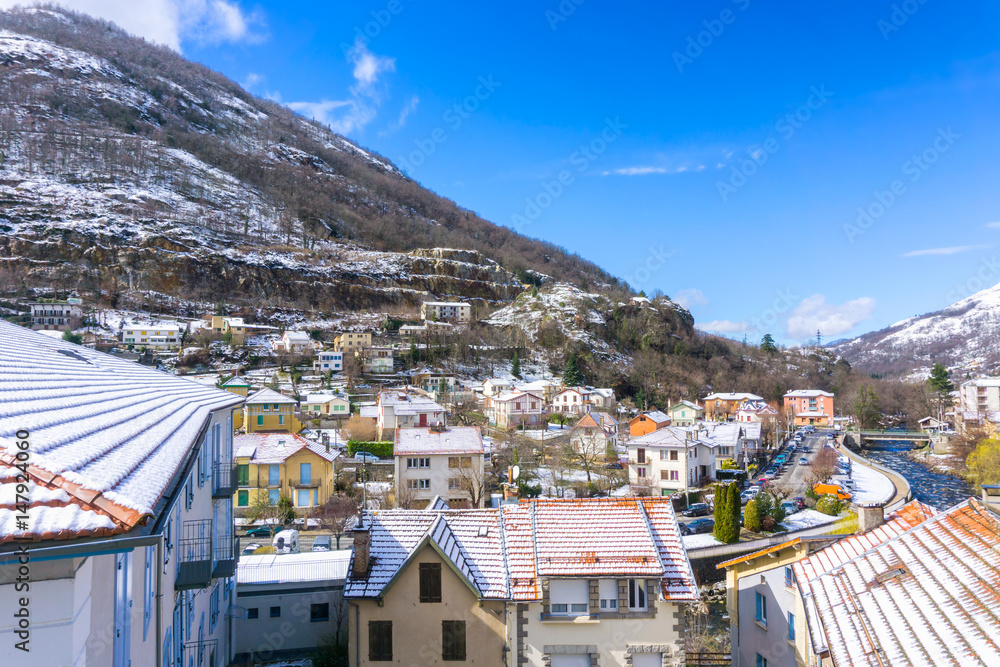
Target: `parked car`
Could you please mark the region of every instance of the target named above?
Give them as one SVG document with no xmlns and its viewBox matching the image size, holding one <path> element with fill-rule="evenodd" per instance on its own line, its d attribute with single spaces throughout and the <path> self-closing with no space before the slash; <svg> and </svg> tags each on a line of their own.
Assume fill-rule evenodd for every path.
<svg viewBox="0 0 1000 667">
<path fill-rule="evenodd" d="M 799 458 L 798 463 L 800 465 L 809 465 L 809 460 L 808 458 L 803 456 Z"/>
<path fill-rule="evenodd" d="M 687 524 L 687 527 L 690 532 L 689 534 L 694 534 L 711 533 L 714 529 L 714 519 L 706 518 L 698 519 Z"/>
<path fill-rule="evenodd" d="M 374 462 L 378 462 L 380 459 L 376 456 L 367 452 L 362 452 L 358 451 L 354 456 L 354 460 L 367 463 Z"/>
<path fill-rule="evenodd" d="M 299 531 L 294 529 L 287 529 L 279 532 L 272 538 L 272 545 L 279 554 L 299 553 L 300 549 L 299 542 Z"/>
<path fill-rule="evenodd" d="M 781 505 L 785 510 L 786 516 L 794 514 L 800 510 L 799 505 L 794 501 L 790 500 L 782 501 Z"/>
<path fill-rule="evenodd" d="M 310 551 L 330 551 L 332 546 L 331 536 L 327 535 L 318 535 L 314 540 Z"/>
<path fill-rule="evenodd" d="M 792 501 L 796 503 L 799 509 L 805 509 L 806 506 L 804 497 L 792 497 Z"/>
<path fill-rule="evenodd" d="M 686 517 L 691 517 L 702 516 L 712 514 L 712 508 L 706 503 L 696 503 L 691 505 L 686 509 L 682 511 L 682 515 Z"/>
<path fill-rule="evenodd" d="M 256 526 L 247 530 L 246 535 L 249 537 L 263 537 L 270 538 L 278 527 L 274 526 L 265 525 L 263 526 Z"/>
<path fill-rule="evenodd" d="M 620 463 L 616 462 L 611 462 L 613 463 L 609 463 L 605 466 L 607 470 L 608 469 L 622 470 L 624 466 Z"/>
<path fill-rule="evenodd" d="M 250 555 L 254 553 L 257 549 L 261 548 L 262 545 L 258 543 L 248 543 L 241 552 L 243 556 L 244 555 Z"/>
</svg>

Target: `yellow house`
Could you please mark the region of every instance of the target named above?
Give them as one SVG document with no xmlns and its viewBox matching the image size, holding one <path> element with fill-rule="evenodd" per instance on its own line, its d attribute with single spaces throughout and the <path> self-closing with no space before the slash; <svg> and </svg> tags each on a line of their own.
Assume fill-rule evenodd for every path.
<svg viewBox="0 0 1000 667">
<path fill-rule="evenodd" d="M 340 456 L 336 448 L 307 440 L 298 435 L 289 433 L 253 433 L 234 437 L 235 456 L 237 467 L 237 489 L 234 500 L 237 508 L 247 508 L 258 495 L 266 494 L 272 502 L 277 503 L 280 496 L 290 498 L 298 514 L 307 515 L 314 508 L 324 504 L 335 491 L 335 461 Z"/>
<path fill-rule="evenodd" d="M 268 388 L 264 388 L 248 397 L 243 407 L 242 416 L 242 423 L 247 433 L 264 432 L 275 432 L 298 433 L 302 428 L 302 424 L 295 415 L 297 401 Z"/>
<path fill-rule="evenodd" d="M 344 332 L 336 336 L 334 340 L 334 349 L 338 351 L 357 351 L 361 349 L 366 349 L 372 347 L 372 334 L 369 332 L 356 333 L 358 332 Z"/>
<path fill-rule="evenodd" d="M 247 397 L 251 386 L 246 380 L 238 376 L 234 376 L 220 386 L 225 390 L 243 397 Z"/>
<path fill-rule="evenodd" d="M 351 405 L 349 399 L 342 395 L 336 394 L 326 394 L 318 393 L 316 394 L 309 394 L 301 404 L 301 411 L 306 412 L 324 415 L 330 415 L 336 417 L 349 417 L 351 412 Z"/>
</svg>

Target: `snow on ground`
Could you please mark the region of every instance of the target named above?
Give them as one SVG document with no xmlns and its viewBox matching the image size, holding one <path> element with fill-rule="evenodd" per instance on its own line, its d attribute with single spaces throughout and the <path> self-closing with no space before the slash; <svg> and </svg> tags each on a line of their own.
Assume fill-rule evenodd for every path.
<svg viewBox="0 0 1000 667">
<path fill-rule="evenodd" d="M 812 509 L 806 509 L 786 517 L 785 521 L 781 524 L 782 528 L 790 532 L 811 528 L 838 521 L 838 517 L 827 515 Z"/>
<path fill-rule="evenodd" d="M 703 533 L 701 534 L 682 536 L 682 540 L 686 549 L 697 549 L 718 546 L 724 544 L 716 539 L 712 533 Z"/>
<path fill-rule="evenodd" d="M 855 461 L 852 465 L 852 478 L 856 486 L 856 492 L 852 494 L 852 501 L 856 503 L 886 503 L 895 495 L 895 487 L 891 480 L 881 472 L 860 464 Z"/>
</svg>

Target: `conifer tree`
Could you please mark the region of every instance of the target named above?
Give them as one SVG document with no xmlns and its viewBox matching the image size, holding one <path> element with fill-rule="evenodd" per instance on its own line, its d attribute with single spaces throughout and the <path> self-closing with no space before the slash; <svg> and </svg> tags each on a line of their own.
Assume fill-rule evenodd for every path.
<svg viewBox="0 0 1000 667">
<path fill-rule="evenodd" d="M 574 354 L 570 354 L 565 367 L 563 379 L 563 385 L 572 387 L 584 385 L 585 380 L 577 365 L 576 359 Z"/>
<path fill-rule="evenodd" d="M 515 377 L 519 379 L 521 378 L 519 352 L 515 349 L 512 361 L 511 374 Z"/>
</svg>

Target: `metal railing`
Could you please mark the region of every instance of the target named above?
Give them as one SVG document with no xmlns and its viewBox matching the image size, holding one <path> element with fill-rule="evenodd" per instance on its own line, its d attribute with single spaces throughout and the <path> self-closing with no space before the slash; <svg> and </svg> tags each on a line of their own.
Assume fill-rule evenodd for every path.
<svg viewBox="0 0 1000 667">
<path fill-rule="evenodd" d="M 219 537 L 214 546 L 213 553 L 213 560 L 214 562 L 212 574 L 212 578 L 222 578 L 231 577 L 235 574 L 238 557 L 235 534 L 226 534 Z"/>
<path fill-rule="evenodd" d="M 193 641 L 187 642 L 183 644 L 181 660 L 181 664 L 185 666 L 190 665 L 197 667 L 213 667 L 217 664 L 218 650 L 217 652 L 218 639 L 209 639 L 211 640 Z"/>
<path fill-rule="evenodd" d="M 234 462 L 228 461 L 220 461 L 215 464 L 212 477 L 213 479 L 213 490 L 212 494 L 214 498 L 225 498 L 233 495 L 238 487 L 237 480 L 238 465 Z"/>
<path fill-rule="evenodd" d="M 180 589 L 203 588 L 210 583 L 212 576 L 213 555 L 212 550 L 212 519 L 186 521 L 182 524 L 180 537 L 178 541 L 178 561 L 175 588 Z"/>
</svg>

